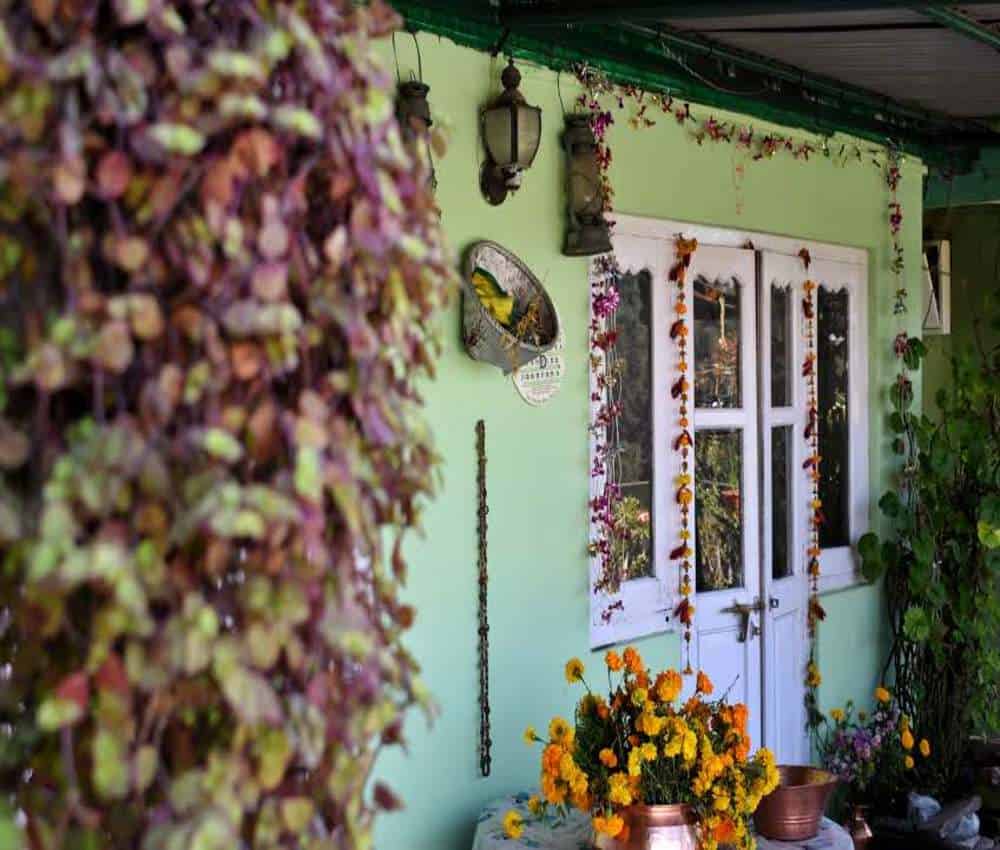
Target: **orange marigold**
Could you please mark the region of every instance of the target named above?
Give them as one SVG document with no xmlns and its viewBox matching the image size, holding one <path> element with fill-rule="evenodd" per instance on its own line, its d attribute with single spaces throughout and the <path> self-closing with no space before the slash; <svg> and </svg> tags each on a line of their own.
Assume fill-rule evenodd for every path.
<svg viewBox="0 0 1000 850">
<path fill-rule="evenodd" d="M 712 694 L 714 690 L 714 686 L 708 676 L 700 670 L 697 675 L 697 679 L 696 690 L 701 693 L 707 696 Z"/>
<path fill-rule="evenodd" d="M 676 670 L 670 669 L 659 674 L 657 678 L 654 690 L 658 699 L 662 702 L 668 703 L 674 701 L 680 693 L 682 688 L 682 679 L 680 675 Z"/>
<path fill-rule="evenodd" d="M 599 754 L 599 758 L 602 764 L 609 768 L 617 767 L 618 761 L 616 754 L 609 748 L 603 748 Z"/>
<path fill-rule="evenodd" d="M 613 650 L 609 650 L 605 656 L 605 662 L 608 669 L 614 672 L 620 671 L 622 667 L 622 660 L 618 653 Z"/>
<path fill-rule="evenodd" d="M 637 674 L 644 672 L 644 663 L 640 654 L 635 648 L 630 646 L 626 648 L 623 654 L 624 663 L 630 673 Z"/>
</svg>

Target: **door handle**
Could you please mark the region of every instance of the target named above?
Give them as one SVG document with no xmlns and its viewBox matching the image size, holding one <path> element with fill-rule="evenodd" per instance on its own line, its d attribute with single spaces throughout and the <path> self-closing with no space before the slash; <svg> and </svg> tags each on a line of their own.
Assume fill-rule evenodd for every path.
<svg viewBox="0 0 1000 850">
<path fill-rule="evenodd" d="M 721 610 L 724 612 L 735 613 L 741 618 L 738 641 L 742 643 L 746 642 L 751 631 L 751 615 L 755 612 L 763 612 L 765 605 L 762 599 L 759 598 L 752 603 L 742 603 L 738 602 L 734 603 L 729 607 Z M 755 623 L 753 626 L 752 636 L 756 636 L 760 634 L 760 629 Z"/>
</svg>

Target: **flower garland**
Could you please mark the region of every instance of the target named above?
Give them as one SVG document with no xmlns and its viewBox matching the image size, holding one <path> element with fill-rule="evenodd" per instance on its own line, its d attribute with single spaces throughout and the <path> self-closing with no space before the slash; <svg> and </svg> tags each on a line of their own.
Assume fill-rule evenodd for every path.
<svg viewBox="0 0 1000 850">
<path fill-rule="evenodd" d="M 747 124 L 719 121 L 712 115 L 702 116 L 668 94 L 645 92 L 634 85 L 616 85 L 602 72 L 589 66 L 578 66 L 575 72 L 583 90 L 575 102 L 588 113 L 595 139 L 606 213 L 612 211 L 614 192 L 608 176 L 613 157 L 606 135 L 615 122 L 614 113 L 602 105 L 601 97 L 609 97 L 620 112 L 631 102 L 634 108 L 627 121 L 634 130 L 655 127 L 657 114 L 672 116 L 695 143 L 731 144 L 755 162 L 783 155 L 802 162 L 817 154 L 841 165 L 868 161 L 883 173 L 890 193 L 887 218 L 892 247 L 890 269 L 896 279 L 893 312 L 897 317 L 906 313 L 908 293 L 902 281 L 904 263 L 901 236 L 903 209 L 898 195 L 903 157 L 895 146 L 867 147 L 848 142 L 837 144 L 825 135 L 810 141 Z M 823 521 L 819 495 L 818 414 L 815 383 L 814 316 L 814 283 L 808 282 L 803 307 L 807 314 L 807 344 L 811 356 L 802 367 L 810 387 L 808 433 L 812 482 L 809 559 L 810 591 L 808 617 L 811 646 L 806 681 L 810 721 L 818 711 L 818 688 L 821 681 L 816 650 L 818 625 L 826 616 L 819 599 L 819 528 Z M 612 393 L 622 366 L 613 355 L 615 332 L 609 332 L 598 312 L 598 295 L 617 303 L 617 266 L 613 254 L 598 259 L 594 319 L 591 324 L 591 367 L 595 374 L 593 402 L 598 403 L 592 427 L 610 434 L 621 410 Z M 592 519 L 599 532 L 590 549 L 603 557 L 595 590 L 617 590 L 623 575 L 614 562 L 612 541 L 624 533 L 614 524 L 615 506 L 622 494 L 614 481 L 606 477 L 602 494 L 591 502 Z M 688 444 L 675 447 L 682 453 L 682 474 L 678 481 L 677 499 L 682 509 L 681 542 L 674 552 L 681 563 L 681 600 L 676 612 L 683 625 L 689 672 L 691 629 L 695 607 L 691 604 L 689 508 L 693 483 L 687 463 L 691 434 L 687 436 Z M 908 336 L 904 328 L 894 339 L 894 352 L 903 363 L 892 388 L 892 402 L 906 422 L 913 395 L 908 369 L 916 367 L 925 350 L 920 340 Z M 602 476 L 615 447 L 606 442 L 597 450 L 592 477 Z M 685 268 L 679 249 L 675 268 L 683 280 Z M 605 619 L 622 606 L 619 600 L 605 612 Z M 686 344 L 679 328 L 687 327 L 679 313 L 678 339 Z M 901 454 L 906 451 L 901 438 L 893 445 Z M 686 421 L 686 397 L 681 406 L 681 421 Z M 601 306 L 605 317 L 614 313 L 614 307 Z M 905 482 L 912 461 L 908 458 L 904 467 Z M 808 271 L 808 252 L 802 257 Z"/>
<path fill-rule="evenodd" d="M 678 234 L 675 243 L 675 261 L 669 272 L 669 281 L 677 286 L 675 309 L 676 318 L 670 327 L 670 337 L 676 344 L 678 355 L 678 377 L 671 387 L 671 397 L 679 402 L 679 433 L 672 446 L 681 456 L 681 472 L 677 479 L 676 500 L 679 506 L 681 519 L 680 542 L 670 553 L 671 560 L 681 560 L 680 601 L 675 612 L 684 628 L 686 665 L 683 671 L 684 675 L 691 675 L 693 671 L 690 661 L 693 620 L 695 609 L 691 601 L 693 590 L 691 572 L 693 552 L 691 548 L 690 512 L 693 499 L 693 478 L 689 459 L 692 443 L 688 407 L 690 387 L 687 377 L 688 361 L 687 343 L 689 331 L 686 318 L 688 308 L 686 302 L 686 274 L 697 246 L 696 239 L 687 240 Z"/>
<path fill-rule="evenodd" d="M 818 688 L 821 682 L 817 653 L 819 623 L 826 617 L 819 598 L 820 558 L 820 529 L 825 521 L 819 491 L 821 460 L 818 429 L 819 416 L 816 365 L 816 307 L 814 296 L 817 286 L 813 280 L 807 278 L 803 287 L 804 294 L 802 304 L 806 352 L 801 371 L 806 384 L 806 421 L 803 434 L 809 452 L 802 468 L 807 470 L 810 482 L 810 498 L 809 541 L 807 551 L 808 565 L 807 569 L 810 585 L 807 612 L 808 633 L 810 644 L 809 660 L 806 669 L 806 703 L 808 719 L 811 726 L 815 726 L 822 717 L 818 710 Z M 811 263 L 809 251 L 803 248 L 799 253 L 807 274 Z"/>
</svg>

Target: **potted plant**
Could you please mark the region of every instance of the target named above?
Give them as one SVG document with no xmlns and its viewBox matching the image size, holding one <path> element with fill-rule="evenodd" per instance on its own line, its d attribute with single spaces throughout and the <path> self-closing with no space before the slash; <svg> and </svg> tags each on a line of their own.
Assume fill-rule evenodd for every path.
<svg viewBox="0 0 1000 850">
<path fill-rule="evenodd" d="M 716 850 L 720 843 L 751 847 L 750 819 L 762 797 L 777 787 L 778 774 L 771 751 L 760 749 L 751 757 L 746 705 L 728 703 L 724 697 L 712 702 L 713 685 L 705 674 L 698 672 L 694 694 L 680 703 L 683 680 L 677 671 L 669 668 L 653 678 L 636 649 L 630 646 L 621 655 L 611 650 L 605 656 L 609 689 L 606 697 L 593 692 L 585 679 L 583 663 L 573 658 L 566 664 L 566 680 L 583 684 L 586 691 L 576 707 L 575 725 L 558 716 L 550 722 L 546 739 L 529 727 L 525 740 L 543 744 L 541 763 L 542 798 L 534 808 L 541 810 L 551 806 L 563 812 L 573 807 L 589 814 L 601 847 L 644 847 L 652 839 L 659 847 Z"/>
<path fill-rule="evenodd" d="M 907 792 L 912 788 L 918 759 L 927 760 L 931 754 L 931 744 L 924 738 L 919 739 L 909 717 L 902 713 L 892 693 L 883 686 L 875 690 L 875 709 L 869 714 L 861 710 L 855 715 L 853 702 L 848 702 L 844 708 L 835 708 L 822 718 L 818 734 L 819 753 L 825 767 L 839 777 L 846 790 L 849 810 L 849 827 L 853 836 L 872 836 L 867 824 L 872 809 L 891 815 L 905 809 Z"/>
</svg>

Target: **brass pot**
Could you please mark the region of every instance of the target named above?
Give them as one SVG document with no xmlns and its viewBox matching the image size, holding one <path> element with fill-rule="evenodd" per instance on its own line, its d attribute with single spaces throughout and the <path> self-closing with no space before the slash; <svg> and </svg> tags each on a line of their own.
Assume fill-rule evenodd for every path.
<svg viewBox="0 0 1000 850">
<path fill-rule="evenodd" d="M 597 843 L 600 850 L 697 850 L 696 817 L 691 807 L 685 804 L 670 805 L 639 805 L 630 807 L 622 813 L 628 829 L 628 835 L 625 841 L 611 840 Z"/>
<path fill-rule="evenodd" d="M 851 816 L 845 826 L 849 831 L 855 850 L 866 850 L 871 844 L 873 840 L 873 834 L 868 822 L 868 818 L 870 811 L 870 806 L 866 805 L 855 804 L 852 808 Z"/>
<path fill-rule="evenodd" d="M 766 838 L 785 841 L 799 841 L 813 838 L 818 834 L 821 820 L 830 795 L 838 782 L 837 777 L 826 771 L 809 766 L 779 766 L 780 784 L 774 791 L 762 800 L 754 815 L 757 832 Z"/>
</svg>

